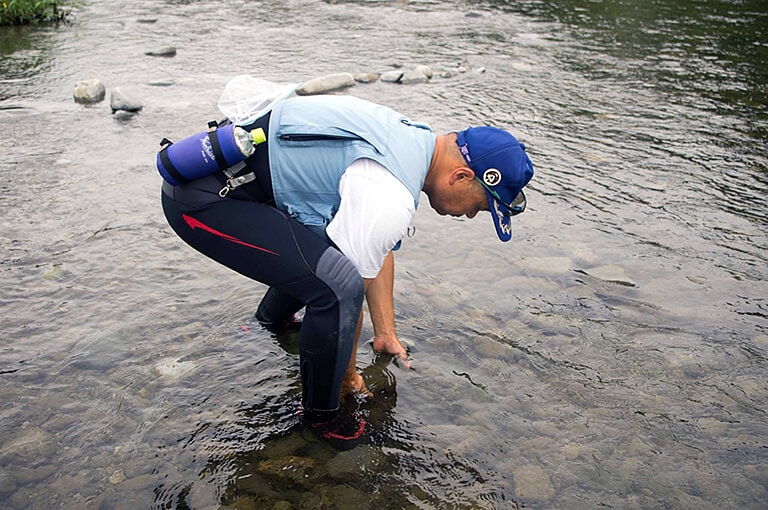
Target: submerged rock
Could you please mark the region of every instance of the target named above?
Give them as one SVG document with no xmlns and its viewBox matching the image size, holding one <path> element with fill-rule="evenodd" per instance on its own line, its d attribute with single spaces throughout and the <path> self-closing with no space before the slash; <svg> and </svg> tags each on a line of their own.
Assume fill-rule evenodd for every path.
<svg viewBox="0 0 768 510">
<path fill-rule="evenodd" d="M 295 90 L 298 95 L 312 95 L 321 94 L 349 87 L 355 85 L 355 77 L 350 73 L 336 73 L 312 79 L 304 83 Z"/>
<path fill-rule="evenodd" d="M 515 496 L 520 500 L 532 500 L 538 502 L 543 502 L 552 498 L 555 494 L 555 490 L 548 474 L 541 468 L 535 465 L 528 465 L 515 468 L 513 475 L 515 483 Z"/>
<path fill-rule="evenodd" d="M 258 466 L 258 472 L 266 476 L 279 480 L 284 483 L 306 488 L 312 487 L 320 476 L 319 470 L 315 460 L 311 458 L 290 455 L 273 459 L 267 459 L 260 462 Z"/>
<path fill-rule="evenodd" d="M 362 445 L 348 451 L 344 451 L 339 453 L 326 464 L 327 473 L 333 478 L 342 481 L 346 480 L 352 482 L 359 478 L 361 472 L 377 472 L 383 468 L 386 463 L 386 459 L 384 455 L 380 450 L 368 445 Z"/>
<path fill-rule="evenodd" d="M 130 356 L 131 342 L 120 332 L 104 330 L 83 337 L 74 345 L 71 352 L 69 365 L 80 370 L 95 370 L 104 371 L 113 367 Z"/>
<path fill-rule="evenodd" d="M 88 79 L 79 81 L 74 88 L 74 100 L 81 103 L 93 103 L 101 101 L 105 98 L 105 85 L 98 79 Z"/>
</svg>

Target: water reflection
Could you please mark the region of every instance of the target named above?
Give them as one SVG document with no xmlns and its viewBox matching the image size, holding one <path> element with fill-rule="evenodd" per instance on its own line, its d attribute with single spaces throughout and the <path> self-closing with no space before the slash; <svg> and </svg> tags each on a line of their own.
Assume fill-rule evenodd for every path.
<svg viewBox="0 0 768 510">
<path fill-rule="evenodd" d="M 29 87 L 33 80 L 38 80 L 50 70 L 56 57 L 52 44 L 55 39 L 56 28 L 43 26 L 1 26 L 0 31 L 0 102 L 9 99 L 28 98 L 34 96 L 34 89 Z"/>
</svg>

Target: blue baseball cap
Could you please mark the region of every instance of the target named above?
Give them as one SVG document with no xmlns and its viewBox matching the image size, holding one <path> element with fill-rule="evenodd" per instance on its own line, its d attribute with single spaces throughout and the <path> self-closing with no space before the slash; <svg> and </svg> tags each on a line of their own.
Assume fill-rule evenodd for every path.
<svg viewBox="0 0 768 510">
<path fill-rule="evenodd" d="M 489 126 L 471 127 L 457 133 L 457 144 L 467 164 L 474 172 L 476 179 L 485 187 L 491 214 L 500 241 L 507 242 L 512 238 L 511 217 L 524 212 L 526 205 L 526 197 L 522 190 L 534 175 L 533 165 L 525 150 L 525 145 L 521 143 L 511 134 L 501 129 Z"/>
</svg>

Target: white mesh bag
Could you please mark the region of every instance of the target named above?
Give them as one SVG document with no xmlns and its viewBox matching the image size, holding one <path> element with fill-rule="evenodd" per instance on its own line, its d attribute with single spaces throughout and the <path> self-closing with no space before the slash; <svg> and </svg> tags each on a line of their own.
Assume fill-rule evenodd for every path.
<svg viewBox="0 0 768 510">
<path fill-rule="evenodd" d="M 239 75 L 228 82 L 218 101 L 219 110 L 235 125 L 246 125 L 256 120 L 268 112 L 280 101 L 290 96 L 300 84 L 294 84 L 282 85 L 247 75 Z"/>
</svg>

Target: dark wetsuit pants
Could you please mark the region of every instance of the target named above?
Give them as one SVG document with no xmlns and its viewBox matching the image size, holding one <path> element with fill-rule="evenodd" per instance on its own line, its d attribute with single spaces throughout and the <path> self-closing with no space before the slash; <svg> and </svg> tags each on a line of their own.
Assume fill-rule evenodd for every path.
<svg viewBox="0 0 768 510">
<path fill-rule="evenodd" d="M 163 185 L 162 202 L 166 217 L 173 230 L 188 244 L 206 256 L 249 278 L 270 286 L 259 307 L 259 319 L 274 322 L 290 319 L 296 311 L 306 306 L 299 342 L 303 405 L 309 411 L 328 411 L 338 409 L 341 384 L 355 344 L 355 333 L 364 294 L 363 280 L 350 260 L 338 251 L 326 237 L 319 235 L 273 206 L 245 198 L 222 198 L 217 195 L 223 184 L 221 175 L 214 175 L 180 186 Z"/>
</svg>

